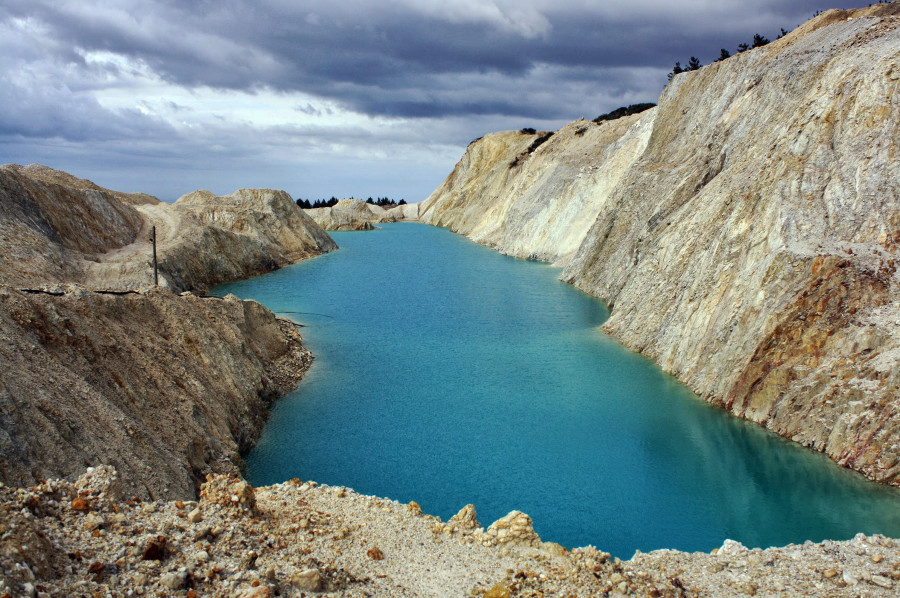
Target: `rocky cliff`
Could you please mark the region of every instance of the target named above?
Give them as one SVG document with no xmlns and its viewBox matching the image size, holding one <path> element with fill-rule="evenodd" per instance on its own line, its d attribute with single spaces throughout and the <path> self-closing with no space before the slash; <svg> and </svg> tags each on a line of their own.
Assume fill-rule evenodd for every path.
<svg viewBox="0 0 900 598">
<path fill-rule="evenodd" d="M 533 136 L 516 133 L 493 134 L 473 143 L 446 182 L 423 205 L 423 221 L 451 228 L 512 255 L 556 261 L 566 265 L 562 278 L 609 303 L 613 313 L 603 328 L 631 348 L 647 354 L 710 401 L 881 481 L 900 484 L 900 307 L 896 266 L 900 236 L 900 162 L 896 156 L 900 117 L 900 6 L 896 3 L 852 11 L 830 10 L 780 40 L 675 78 L 663 92 L 656 109 L 605 124 L 574 122 L 523 157 Z"/>
<path fill-rule="evenodd" d="M 653 125 L 655 112 L 651 111 L 640 116 L 632 116 L 599 124 L 579 119 L 555 133 L 506 132 L 490 134 L 472 143 L 450 176 L 422 205 L 420 221 L 439 226 L 446 226 L 476 241 L 517 257 L 565 263 L 579 247 L 605 198 L 645 148 Z"/>
<path fill-rule="evenodd" d="M 172 290 L 195 289 L 262 272 L 336 247 L 331 239 L 283 191 L 242 190 L 224 198 L 197 191 L 170 205 L 139 194 L 121 194 L 45 167 L 0 166 L 0 352 L 6 372 L 0 376 L 0 481 L 27 485 L 48 477 L 78 474 L 87 465 L 114 464 L 130 496 L 190 498 L 208 472 L 239 472 L 240 452 L 253 444 L 266 418 L 268 403 L 297 384 L 312 359 L 302 347 L 295 325 L 280 320 L 256 302 L 202 298 Z M 147 285 L 152 281 L 150 227 L 157 228 L 161 288 Z"/>
</svg>

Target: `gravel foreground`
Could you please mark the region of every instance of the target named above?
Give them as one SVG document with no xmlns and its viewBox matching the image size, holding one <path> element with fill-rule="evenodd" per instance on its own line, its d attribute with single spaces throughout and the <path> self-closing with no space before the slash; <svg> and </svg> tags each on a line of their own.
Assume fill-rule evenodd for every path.
<svg viewBox="0 0 900 598">
<path fill-rule="evenodd" d="M 540 542 L 527 515 L 514 511 L 484 530 L 470 504 L 447 522 L 421 512 L 421 507 L 298 480 L 256 489 L 240 478 L 210 475 L 201 490 L 199 502 L 144 502 L 122 496 L 116 470 L 103 466 L 91 468 L 74 483 L 54 479 L 30 488 L 0 487 L 0 598 L 63 596 L 160 596 L 262 598 L 277 596 L 465 596 L 489 598 L 559 596 L 895 596 L 900 573 L 900 550 L 893 539 L 859 534 L 854 540 L 750 550 L 730 540 L 710 554 L 661 550 L 621 561 L 591 547 L 568 550 L 557 544 Z"/>
</svg>

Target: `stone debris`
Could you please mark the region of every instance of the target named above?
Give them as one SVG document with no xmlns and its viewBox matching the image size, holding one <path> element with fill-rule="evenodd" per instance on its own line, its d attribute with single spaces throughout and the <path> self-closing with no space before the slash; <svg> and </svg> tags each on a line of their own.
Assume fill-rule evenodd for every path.
<svg viewBox="0 0 900 598">
<path fill-rule="evenodd" d="M 448 596 L 505 597 L 636 595 L 657 597 L 778 595 L 789 596 L 894 596 L 900 575 L 900 543 L 886 537 L 858 535 L 850 541 L 813 543 L 760 550 L 729 540 L 709 554 L 666 550 L 638 554 L 623 562 L 590 546 L 568 550 L 558 544 L 540 542 L 529 516 L 516 510 L 482 531 L 471 504 L 447 522 L 390 500 L 356 494 L 353 490 L 296 481 L 255 489 L 245 481 L 228 475 L 211 476 L 204 485 L 200 502 L 143 502 L 106 493 L 114 487 L 115 471 L 106 466 L 94 468 L 75 483 L 51 479 L 31 488 L 0 487 L 0 596 L 136 596 L 241 597 L 323 595 L 338 596 Z M 72 498 L 80 495 L 93 506 L 88 512 L 73 509 Z M 183 513 L 202 510 L 203 521 L 192 524 Z M 106 522 L 90 531 L 84 523 L 91 515 Z"/>
<path fill-rule="evenodd" d="M 252 486 L 240 478 L 208 474 L 206 483 L 201 486 L 200 495 L 200 504 L 212 504 L 236 509 L 244 512 L 251 513 L 255 512 L 256 501 Z"/>
</svg>

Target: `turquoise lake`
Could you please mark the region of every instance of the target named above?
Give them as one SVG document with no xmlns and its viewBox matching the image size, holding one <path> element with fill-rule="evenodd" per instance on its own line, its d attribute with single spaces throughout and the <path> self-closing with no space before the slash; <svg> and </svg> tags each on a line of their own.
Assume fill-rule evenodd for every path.
<svg viewBox="0 0 900 598">
<path fill-rule="evenodd" d="M 709 551 L 730 537 L 754 548 L 850 537 L 859 532 L 900 536 L 900 493 L 872 483 L 824 458 L 706 404 L 649 360 L 627 350 L 597 329 L 609 314 L 604 304 L 557 280 L 560 271 L 548 265 L 509 258 L 440 228 L 401 222 L 375 231 L 332 233 L 341 250 L 257 278 L 217 287 L 214 292 L 254 299 L 304 325 L 301 332 L 316 361 L 297 391 L 277 402 L 258 445 L 246 455 L 248 480 L 258 486 L 298 477 L 406 502 L 416 500 L 426 512 L 446 519 L 471 502 L 484 526 L 516 509 L 530 514 L 542 539 L 571 547 L 591 544 L 622 558 L 658 548 Z"/>
</svg>

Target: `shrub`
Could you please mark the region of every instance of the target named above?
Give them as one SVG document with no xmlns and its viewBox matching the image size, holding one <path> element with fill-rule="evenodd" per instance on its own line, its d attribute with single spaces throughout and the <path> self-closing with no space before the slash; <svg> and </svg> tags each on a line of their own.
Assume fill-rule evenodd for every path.
<svg viewBox="0 0 900 598">
<path fill-rule="evenodd" d="M 638 104 L 633 104 L 626 107 L 621 107 L 608 113 L 601 115 L 592 120 L 593 122 L 598 123 L 605 121 L 615 120 L 627 116 L 640 113 L 656 106 L 656 103 L 640 103 Z"/>
</svg>

